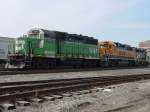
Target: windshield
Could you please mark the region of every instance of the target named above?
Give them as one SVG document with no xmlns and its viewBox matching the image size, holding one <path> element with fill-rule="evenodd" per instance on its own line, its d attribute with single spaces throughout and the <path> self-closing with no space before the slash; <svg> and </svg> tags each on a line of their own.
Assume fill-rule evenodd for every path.
<svg viewBox="0 0 150 112">
<path fill-rule="evenodd" d="M 32 30 L 28 32 L 28 37 L 35 37 L 35 38 L 39 37 L 40 31 L 38 30 Z"/>
<path fill-rule="evenodd" d="M 102 44 L 101 43 L 100 48 L 108 48 L 108 44 Z"/>
</svg>

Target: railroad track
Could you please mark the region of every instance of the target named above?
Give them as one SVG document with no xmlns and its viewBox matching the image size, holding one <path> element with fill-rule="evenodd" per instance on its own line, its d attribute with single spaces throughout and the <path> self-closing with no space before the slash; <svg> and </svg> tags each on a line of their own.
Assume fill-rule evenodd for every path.
<svg viewBox="0 0 150 112">
<path fill-rule="evenodd" d="M 91 92 L 91 90 L 92 90 L 97 87 L 102 87 L 117 84 L 123 83 L 150 79 L 150 74 L 137 74 L 139 75 L 118 76 L 114 76 L 96 77 L 82 78 L 68 79 L 50 80 L 34 81 L 14 82 L 0 83 L 0 105 L 1 109 L 5 109 L 6 107 L 9 109 L 16 106 L 17 105 L 24 105 L 31 102 L 37 102 L 47 100 L 51 100 L 57 98 L 61 98 L 65 96 L 70 96 L 76 93 L 81 94 L 85 94 Z M 95 89 L 95 91 L 98 91 L 98 89 Z M 7 106 L 6 104 L 7 101 Z"/>
<path fill-rule="evenodd" d="M 0 71 L 0 75 L 10 75 L 25 74 L 33 74 L 48 73 L 56 73 L 71 72 L 77 72 L 92 71 L 107 70 L 111 70 L 124 69 L 128 69 L 143 68 L 149 68 L 148 66 L 144 67 L 146 66 L 142 67 L 144 66 L 140 66 L 136 67 L 118 67 L 104 68 L 59 68 L 47 70 L 41 70 L 43 69 L 39 70 L 24 69 L 23 70 L 15 69 L 5 69 L 1 68 Z"/>
</svg>

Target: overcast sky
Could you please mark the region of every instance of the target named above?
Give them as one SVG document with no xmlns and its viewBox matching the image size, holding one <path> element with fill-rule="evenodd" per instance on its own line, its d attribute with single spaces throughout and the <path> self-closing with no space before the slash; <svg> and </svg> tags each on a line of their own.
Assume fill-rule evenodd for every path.
<svg viewBox="0 0 150 112">
<path fill-rule="evenodd" d="M 74 33 L 87 35 L 95 37 L 101 40 L 107 40 L 118 41 L 123 43 L 130 44 L 137 46 L 139 41 L 150 40 L 150 0 L 0 0 L 0 35 L 3 36 L 17 37 L 26 33 L 29 29 L 34 28 L 42 28 L 52 30 L 65 31 L 70 33 Z"/>
</svg>

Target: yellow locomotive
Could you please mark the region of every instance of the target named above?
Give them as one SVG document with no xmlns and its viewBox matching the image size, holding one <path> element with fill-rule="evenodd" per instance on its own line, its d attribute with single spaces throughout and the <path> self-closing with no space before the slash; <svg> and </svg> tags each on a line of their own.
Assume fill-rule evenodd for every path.
<svg viewBox="0 0 150 112">
<path fill-rule="evenodd" d="M 144 59 L 146 55 L 144 53 L 143 55 L 144 51 L 143 49 L 143 51 L 125 44 L 122 44 L 117 42 L 107 41 L 102 41 L 104 42 L 99 42 L 99 46 L 100 54 L 102 65 L 107 66 L 115 66 L 120 65 L 118 66 L 125 65 L 132 66 L 137 64 L 138 63 L 139 63 L 139 57 L 142 57 L 142 59 L 140 59 L 140 61 L 144 60 Z M 140 56 L 139 55 L 140 52 Z"/>
</svg>

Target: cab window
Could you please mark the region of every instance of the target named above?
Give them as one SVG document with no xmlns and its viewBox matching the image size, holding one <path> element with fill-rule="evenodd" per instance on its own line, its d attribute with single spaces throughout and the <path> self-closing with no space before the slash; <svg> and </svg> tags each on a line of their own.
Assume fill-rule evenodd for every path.
<svg viewBox="0 0 150 112">
<path fill-rule="evenodd" d="M 101 47 L 99 48 L 108 48 L 109 47 L 108 44 L 104 44 L 99 46 Z"/>
</svg>

